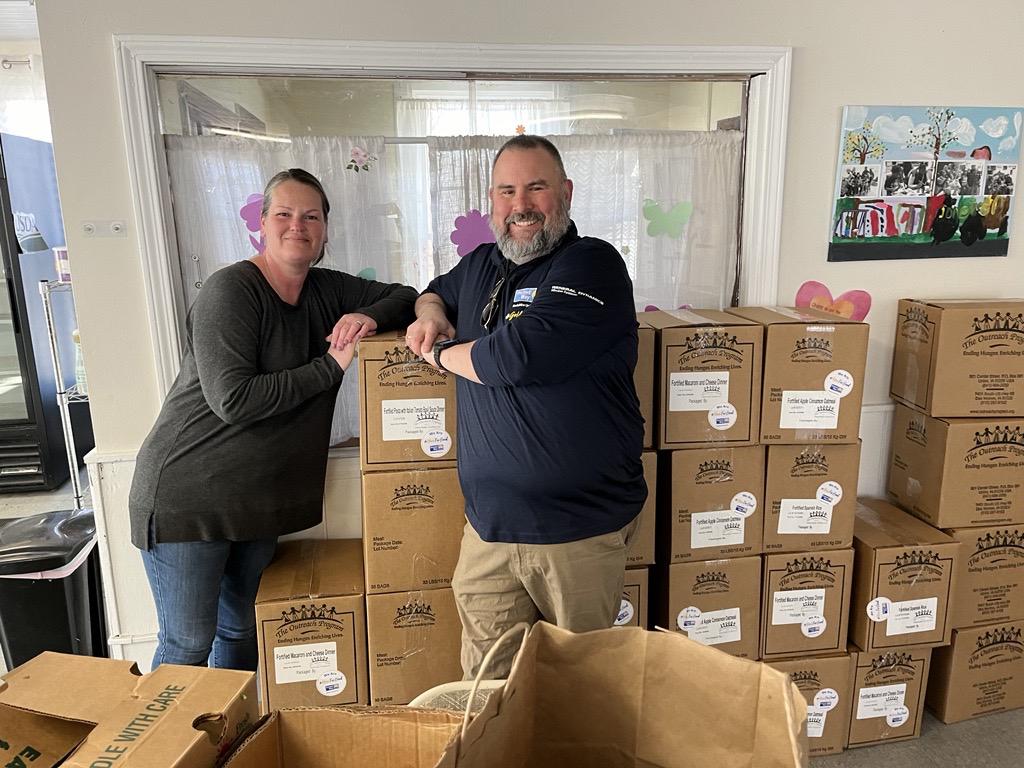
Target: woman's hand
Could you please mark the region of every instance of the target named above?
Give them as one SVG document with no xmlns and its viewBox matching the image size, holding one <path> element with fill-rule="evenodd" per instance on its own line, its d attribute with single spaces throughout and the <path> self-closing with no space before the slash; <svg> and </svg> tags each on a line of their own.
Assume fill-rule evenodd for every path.
<svg viewBox="0 0 1024 768">
<path fill-rule="evenodd" d="M 355 343 L 350 342 L 339 350 L 332 345 L 328 348 L 328 353 L 345 372 L 353 359 L 356 347 Z"/>
<path fill-rule="evenodd" d="M 377 322 L 372 318 L 362 313 L 349 313 L 340 318 L 326 339 L 330 344 L 331 350 L 342 351 L 348 345 L 352 345 L 353 350 L 359 339 L 374 334 L 377 328 Z M 348 356 L 351 358 L 351 351 Z"/>
</svg>

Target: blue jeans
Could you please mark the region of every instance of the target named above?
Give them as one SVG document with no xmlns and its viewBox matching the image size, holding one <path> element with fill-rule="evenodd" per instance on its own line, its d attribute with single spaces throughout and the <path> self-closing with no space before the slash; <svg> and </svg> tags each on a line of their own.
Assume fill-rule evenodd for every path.
<svg viewBox="0 0 1024 768">
<path fill-rule="evenodd" d="M 153 661 L 153 668 L 165 663 L 256 671 L 258 662 L 254 602 L 262 573 L 273 557 L 277 538 L 238 542 L 225 541 L 165 543 L 154 544 L 151 549 L 142 551 L 142 557 L 156 606 L 159 626 L 158 645 Z"/>
</svg>

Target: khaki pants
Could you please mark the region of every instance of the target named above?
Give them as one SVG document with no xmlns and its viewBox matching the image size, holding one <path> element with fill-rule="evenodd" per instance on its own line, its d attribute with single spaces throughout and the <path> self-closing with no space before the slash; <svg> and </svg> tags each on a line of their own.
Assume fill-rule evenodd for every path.
<svg viewBox="0 0 1024 768">
<path fill-rule="evenodd" d="M 637 526 L 636 518 L 624 528 L 607 534 L 562 544 L 517 544 L 484 542 L 470 524 L 466 524 L 452 586 L 463 627 L 461 659 L 465 679 L 473 679 L 485 654 L 504 631 L 519 622 L 533 623 L 540 618 L 576 633 L 611 627 L 620 607 L 628 544 Z M 510 641 L 495 656 L 485 673 L 487 679 L 507 679 L 517 644 Z"/>
</svg>

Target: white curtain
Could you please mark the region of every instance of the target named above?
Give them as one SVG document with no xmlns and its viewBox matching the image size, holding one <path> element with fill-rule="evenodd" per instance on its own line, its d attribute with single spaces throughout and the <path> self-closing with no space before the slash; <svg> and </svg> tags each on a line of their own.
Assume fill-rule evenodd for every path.
<svg viewBox="0 0 1024 768">
<path fill-rule="evenodd" d="M 207 276 L 224 265 L 254 255 L 258 238 L 259 196 L 268 178 L 284 168 L 303 167 L 321 179 L 331 204 L 328 251 L 323 266 L 423 288 L 431 278 L 452 268 L 459 258 L 451 238 L 456 219 L 474 208 L 487 215 L 490 166 L 506 136 L 430 136 L 430 131 L 443 127 L 421 103 L 400 104 L 404 132 L 430 137 L 423 143 L 386 144 L 381 136 L 293 137 L 289 144 L 230 137 L 165 136 L 183 285 L 189 305 Z M 581 234 L 608 240 L 622 253 L 633 282 L 637 308 L 720 307 L 729 304 L 736 264 L 736 230 L 742 134 L 732 131 L 707 132 L 622 132 L 610 135 L 553 135 L 574 185 L 572 214 Z M 354 374 L 345 378 L 335 416 L 332 443 L 358 435 L 357 386 Z"/>
<path fill-rule="evenodd" d="M 190 306 L 203 282 L 216 269 L 257 253 L 252 240 L 258 241 L 258 203 L 252 203 L 242 216 L 250 197 L 261 194 L 266 182 L 278 171 L 292 167 L 303 168 L 319 178 L 331 203 L 327 253 L 322 265 L 355 274 L 369 275 L 383 282 L 413 282 L 407 277 L 414 272 L 404 261 L 400 219 L 382 136 L 294 137 L 289 144 L 231 137 L 165 136 L 176 232 L 186 300 Z M 358 435 L 358 390 L 354 366 L 341 387 L 332 430 L 332 445 Z M 367 169 L 350 169 L 354 151 L 358 159 L 366 158 Z"/>
<path fill-rule="evenodd" d="M 676 308 L 683 305 L 716 309 L 730 304 L 736 261 L 739 176 L 742 134 L 736 131 L 706 132 L 624 132 L 611 135 L 566 135 L 550 137 L 562 154 L 568 176 L 574 181 L 572 216 L 581 234 L 601 238 L 613 244 L 623 255 L 633 281 L 636 307 Z M 434 247 L 440 272 L 451 268 L 459 257 L 449 237 L 455 218 L 474 208 L 486 212 L 490 165 L 505 136 L 430 137 L 429 149 Z"/>
</svg>

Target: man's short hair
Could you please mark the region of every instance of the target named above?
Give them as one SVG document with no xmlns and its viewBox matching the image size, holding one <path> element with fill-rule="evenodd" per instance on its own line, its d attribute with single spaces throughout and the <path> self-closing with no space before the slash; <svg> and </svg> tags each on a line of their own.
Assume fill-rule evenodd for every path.
<svg viewBox="0 0 1024 768">
<path fill-rule="evenodd" d="M 563 181 L 567 179 L 564 165 L 560 153 L 553 143 L 545 137 L 535 135 L 524 134 L 514 136 L 505 142 L 498 151 L 492 164 L 492 174 L 498 159 L 502 153 L 509 149 L 520 150 L 526 150 L 541 149 L 547 152 L 555 161 Z"/>
</svg>

